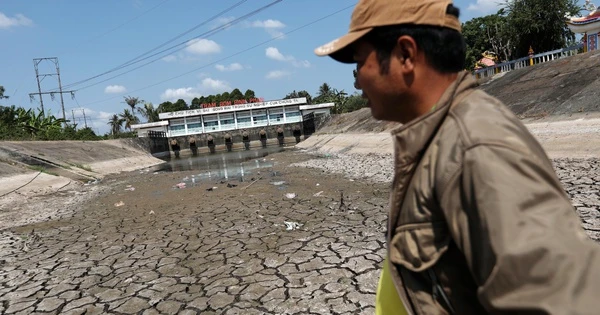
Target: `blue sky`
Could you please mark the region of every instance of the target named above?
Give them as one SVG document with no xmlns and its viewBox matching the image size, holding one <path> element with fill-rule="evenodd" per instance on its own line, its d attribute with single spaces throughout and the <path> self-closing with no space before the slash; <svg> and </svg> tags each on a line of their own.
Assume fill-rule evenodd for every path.
<svg viewBox="0 0 600 315">
<path fill-rule="evenodd" d="M 83 108 L 90 127 L 100 133 L 108 132 L 108 117 L 126 108 L 123 96 L 134 96 L 157 105 L 164 101 L 174 101 L 182 97 L 189 103 L 193 97 L 230 91 L 234 88 L 255 90 L 257 96 L 267 100 L 280 99 L 293 90 L 308 90 L 313 96 L 323 82 L 350 93 L 354 92 L 351 65 L 344 65 L 314 55 L 312 49 L 346 33 L 355 0 L 284 0 L 246 18 L 242 17 L 273 2 L 273 0 L 225 0 L 219 1 L 173 0 L 33 1 L 3 0 L 0 9 L 0 84 L 5 87 L 9 100 L 2 100 L 0 104 L 39 108 L 39 100 L 30 101 L 29 93 L 38 92 L 33 63 L 34 58 L 58 57 L 63 87 L 67 90 L 76 90 L 75 99 L 66 93 L 64 100 L 68 119 L 74 114 L 79 125 L 83 126 Z M 495 0 L 458 0 L 454 3 L 461 8 L 461 21 L 495 12 L 498 7 Z M 76 85 L 69 85 L 107 72 L 167 42 L 163 47 L 143 56 L 156 55 L 138 63 Z M 43 106 L 57 116 L 61 116 L 59 96 L 53 100 L 46 94 Z M 41 83 L 43 92 L 58 88 L 56 77 L 47 77 Z M 44 60 L 39 66 L 41 73 L 52 73 L 54 64 Z M 241 2 L 241 4 L 210 22 L 200 24 Z M 329 15 L 325 19 L 300 29 L 293 30 Z M 189 30 L 188 34 L 175 38 Z M 234 23 L 221 30 L 228 23 Z"/>
</svg>

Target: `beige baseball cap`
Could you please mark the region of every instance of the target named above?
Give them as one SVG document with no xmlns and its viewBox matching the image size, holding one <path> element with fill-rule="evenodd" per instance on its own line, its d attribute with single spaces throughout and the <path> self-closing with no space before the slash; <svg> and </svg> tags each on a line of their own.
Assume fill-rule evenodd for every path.
<svg viewBox="0 0 600 315">
<path fill-rule="evenodd" d="M 402 24 L 428 25 L 439 26 L 461 31 L 461 24 L 458 18 L 447 13 L 448 6 L 452 4 L 452 0 L 359 0 L 352 14 L 349 32 L 345 35 L 315 49 L 315 54 L 319 56 L 329 56 L 340 62 L 347 63 L 354 63 L 351 49 L 347 49 L 350 45 L 376 27 L 382 26 Z"/>
</svg>

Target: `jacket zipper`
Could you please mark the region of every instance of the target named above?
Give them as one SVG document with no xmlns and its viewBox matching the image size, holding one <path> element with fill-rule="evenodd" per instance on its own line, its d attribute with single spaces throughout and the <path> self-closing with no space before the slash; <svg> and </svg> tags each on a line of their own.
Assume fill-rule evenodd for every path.
<svg viewBox="0 0 600 315">
<path fill-rule="evenodd" d="M 453 308 L 448 297 L 440 284 L 436 275 L 434 271 L 432 266 L 428 271 L 430 277 L 432 282 L 432 294 L 433 300 L 440 302 L 437 297 L 441 297 L 443 301 L 442 302 L 446 305 L 448 309 L 450 314 L 452 315 L 456 314 L 456 313 Z"/>
</svg>

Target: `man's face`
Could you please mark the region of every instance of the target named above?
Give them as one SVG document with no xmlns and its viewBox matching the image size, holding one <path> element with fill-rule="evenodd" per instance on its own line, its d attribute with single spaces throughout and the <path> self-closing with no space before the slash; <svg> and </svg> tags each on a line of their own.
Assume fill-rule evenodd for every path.
<svg viewBox="0 0 600 315">
<path fill-rule="evenodd" d="M 406 85 L 401 75 L 398 75 L 398 61 L 392 56 L 389 61 L 389 71 L 384 73 L 378 60 L 376 51 L 372 45 L 363 40 L 359 40 L 354 45 L 354 60 L 357 62 L 356 67 L 357 75 L 354 83 L 355 87 L 363 92 L 362 96 L 368 100 L 367 106 L 371 108 L 372 115 L 375 119 L 391 121 L 401 121 L 401 109 L 406 89 Z"/>
</svg>

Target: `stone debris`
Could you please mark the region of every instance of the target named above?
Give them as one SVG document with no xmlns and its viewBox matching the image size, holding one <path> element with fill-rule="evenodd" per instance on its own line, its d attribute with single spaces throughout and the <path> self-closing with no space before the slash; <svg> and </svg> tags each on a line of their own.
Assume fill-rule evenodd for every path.
<svg viewBox="0 0 600 315">
<path fill-rule="evenodd" d="M 182 183 L 179 183 L 173 186 L 174 189 L 185 189 L 186 187 L 186 183 L 184 182 L 180 182 Z"/>
<path fill-rule="evenodd" d="M 286 226 L 286 230 L 288 230 L 289 231 L 298 229 L 304 225 L 297 222 L 289 221 L 284 221 L 284 223 Z"/>
</svg>

